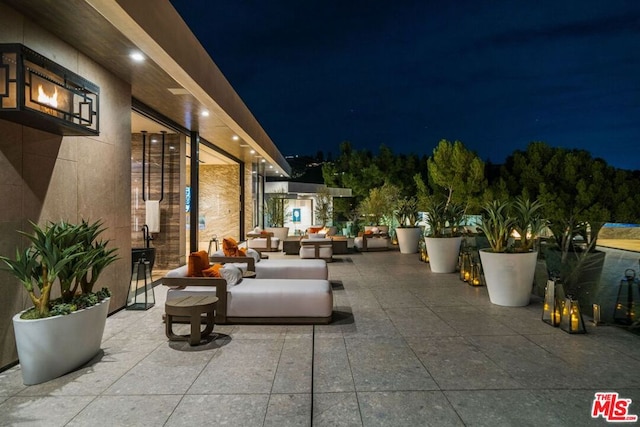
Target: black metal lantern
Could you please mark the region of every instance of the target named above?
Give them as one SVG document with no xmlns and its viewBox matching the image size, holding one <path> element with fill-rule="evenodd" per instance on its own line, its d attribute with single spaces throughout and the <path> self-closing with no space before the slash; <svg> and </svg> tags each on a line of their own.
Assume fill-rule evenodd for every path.
<svg viewBox="0 0 640 427">
<path fill-rule="evenodd" d="M 99 135 L 99 87 L 78 75 L 21 44 L 0 44 L 0 118 L 59 135 Z"/>
<path fill-rule="evenodd" d="M 586 333 L 586 330 L 584 322 L 580 309 L 579 302 L 577 299 L 573 299 L 571 296 L 567 296 L 562 303 L 561 311 L 560 328 L 564 331 L 571 334 L 581 334 Z"/>
<path fill-rule="evenodd" d="M 561 318 L 561 305 L 556 295 L 556 279 L 551 279 L 547 281 L 543 305 L 542 319 L 544 322 L 556 327 L 559 326 Z"/>
<path fill-rule="evenodd" d="M 150 262 L 143 257 L 133 264 L 130 286 L 128 293 L 126 310 L 147 310 L 155 305 L 155 298 L 152 281 Z"/>
<path fill-rule="evenodd" d="M 460 280 L 467 282 L 469 281 L 471 274 L 471 252 L 466 248 L 460 253 Z"/>
<path fill-rule="evenodd" d="M 630 325 L 636 320 L 637 316 L 635 305 L 635 301 L 638 301 L 639 297 L 639 290 L 637 285 L 636 287 L 636 272 L 632 269 L 627 269 L 625 272 L 625 277 L 620 281 L 614 313 L 614 322 L 619 324 Z"/>
<path fill-rule="evenodd" d="M 479 259 L 473 258 L 471 264 L 469 281 L 468 279 L 467 283 L 472 286 L 484 286 L 485 284 L 484 277 L 482 273 L 482 267 Z"/>
</svg>

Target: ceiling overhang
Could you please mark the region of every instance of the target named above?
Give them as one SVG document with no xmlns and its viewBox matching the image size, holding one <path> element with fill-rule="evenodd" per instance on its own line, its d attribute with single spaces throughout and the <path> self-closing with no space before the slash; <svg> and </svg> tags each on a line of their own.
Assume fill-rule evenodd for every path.
<svg viewBox="0 0 640 427">
<path fill-rule="evenodd" d="M 2 0 L 6 3 L 130 84 L 133 98 L 141 102 L 184 128 L 198 132 L 201 137 L 233 156 L 247 163 L 260 163 L 266 166 L 265 171 L 276 171 L 290 177 L 291 168 L 285 159 L 171 4 L 167 1 L 155 1 L 152 8 L 147 0 L 77 0 L 63 1 L 31 0 L 27 2 L 19 0 Z M 133 61 L 129 55 L 135 51 L 141 53 L 145 59 L 140 62 Z"/>
</svg>

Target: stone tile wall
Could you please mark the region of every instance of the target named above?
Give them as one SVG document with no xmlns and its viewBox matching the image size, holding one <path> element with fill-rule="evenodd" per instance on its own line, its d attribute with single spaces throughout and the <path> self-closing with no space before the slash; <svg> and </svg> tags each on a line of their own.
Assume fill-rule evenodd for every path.
<svg viewBox="0 0 640 427">
<path fill-rule="evenodd" d="M 26 243 L 15 230 L 30 230 L 29 221 L 44 224 L 49 221 L 65 220 L 75 222 L 85 219 L 89 221 L 103 220 L 106 230 L 102 237 L 110 240 L 113 247 L 126 248 L 119 253 L 120 260 L 106 269 L 96 286 L 108 286 L 113 294 L 110 310 L 113 311 L 125 305 L 130 276 L 131 218 L 130 194 L 131 182 L 130 164 L 131 90 L 129 85 L 119 80 L 73 48 L 44 31 L 6 5 L 0 3 L 0 43 L 22 43 L 100 86 L 100 136 L 64 137 L 50 134 L 11 122 L 0 120 L 0 225 L 0 255 L 14 256 L 16 248 L 23 248 Z M 0 301 L 0 368 L 16 361 L 17 357 L 11 319 L 13 314 L 32 305 L 23 288 L 8 273 L 0 271 L 2 294 Z"/>
</svg>

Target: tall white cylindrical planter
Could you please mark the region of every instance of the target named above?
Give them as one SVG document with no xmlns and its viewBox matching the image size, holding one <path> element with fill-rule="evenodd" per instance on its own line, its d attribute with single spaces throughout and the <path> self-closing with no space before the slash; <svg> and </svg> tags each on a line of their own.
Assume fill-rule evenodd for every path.
<svg viewBox="0 0 640 427">
<path fill-rule="evenodd" d="M 399 228 L 396 228 L 396 234 L 400 251 L 401 253 L 406 254 L 413 254 L 418 252 L 418 246 L 421 236 L 421 229 L 417 227 Z"/>
<path fill-rule="evenodd" d="M 13 323 L 16 339 L 16 343 L 24 384 L 29 385 L 38 384 L 58 377 L 78 368 L 89 361 L 99 352 L 109 307 L 109 297 L 97 305 L 62 316 L 57 316 L 41 319 L 27 320 L 19 319 L 22 312 L 17 314 L 13 317 Z"/>
<path fill-rule="evenodd" d="M 532 291 L 538 252 L 512 253 L 496 253 L 487 248 L 479 251 L 490 301 L 495 305 L 514 307 L 525 306 L 529 304 Z"/>
<path fill-rule="evenodd" d="M 452 273 L 456 271 L 457 262 L 462 238 L 460 237 L 446 237 L 442 238 L 428 237 L 424 238 L 427 249 L 431 271 L 435 273 Z"/>
</svg>

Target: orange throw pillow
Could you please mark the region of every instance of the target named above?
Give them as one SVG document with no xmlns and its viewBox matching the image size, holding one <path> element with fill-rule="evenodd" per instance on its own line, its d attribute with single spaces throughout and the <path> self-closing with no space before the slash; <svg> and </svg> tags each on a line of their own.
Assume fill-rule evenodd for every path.
<svg viewBox="0 0 640 427">
<path fill-rule="evenodd" d="M 221 277 L 220 273 L 219 271 L 222 266 L 222 264 L 215 264 L 210 267 L 202 271 L 204 277 Z"/>
<path fill-rule="evenodd" d="M 231 257 L 246 256 L 246 250 L 239 248 L 237 242 L 232 238 L 224 238 L 222 246 L 224 255 Z"/>
<path fill-rule="evenodd" d="M 200 251 L 198 252 L 194 252 L 189 255 L 188 264 L 188 268 L 187 277 L 203 277 L 203 270 L 209 268 L 209 259 L 207 251 Z"/>
</svg>

